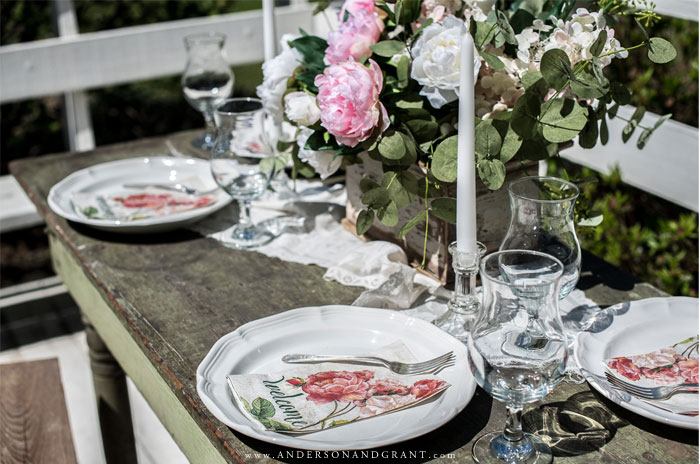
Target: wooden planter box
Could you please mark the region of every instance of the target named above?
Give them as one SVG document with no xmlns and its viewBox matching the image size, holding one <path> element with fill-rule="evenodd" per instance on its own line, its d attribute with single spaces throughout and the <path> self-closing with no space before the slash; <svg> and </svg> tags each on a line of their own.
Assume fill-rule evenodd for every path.
<svg viewBox="0 0 700 464">
<path fill-rule="evenodd" d="M 488 252 L 497 250 L 507 230 L 510 218 L 510 207 L 506 185 L 511 181 L 524 175 L 523 167 L 520 162 L 511 162 L 506 164 L 506 179 L 502 188 L 497 191 L 491 191 L 479 180 L 477 180 L 477 239 L 486 245 Z M 411 264 L 417 267 L 422 263 L 425 227 L 424 221 L 414 228 L 402 239 L 396 238 L 396 233 L 403 224 L 424 209 L 423 200 L 417 197 L 411 205 L 400 210 L 399 224 L 391 229 L 376 219 L 373 225 L 364 236 L 370 239 L 383 240 L 399 244 L 405 251 Z M 425 272 L 445 284 L 453 280 L 452 271 L 447 246 L 456 239 L 455 225 L 430 215 L 429 222 Z M 380 184 L 383 174 L 381 163 L 363 155 L 363 164 L 350 165 L 346 171 L 347 202 L 346 207 L 346 226 L 354 232 L 356 218 L 360 211 L 365 208 L 361 200 L 360 180 L 366 177 Z M 537 162 L 527 162 L 524 166 L 529 172 L 536 174 Z M 455 196 L 456 186 L 446 192 L 446 196 Z"/>
</svg>

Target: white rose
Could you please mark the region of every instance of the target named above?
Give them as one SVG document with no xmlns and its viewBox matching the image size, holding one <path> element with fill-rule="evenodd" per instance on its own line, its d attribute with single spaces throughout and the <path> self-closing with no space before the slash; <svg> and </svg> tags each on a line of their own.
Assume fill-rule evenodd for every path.
<svg viewBox="0 0 700 464">
<path fill-rule="evenodd" d="M 453 16 L 449 16 L 440 24 L 432 24 L 426 28 L 411 50 L 414 60 L 411 73 L 411 77 L 424 86 L 419 94 L 426 96 L 434 108 L 438 108 L 458 98 L 460 79 L 460 49 L 462 37 L 466 30 L 464 22 Z M 480 66 L 477 51 L 474 55 L 474 75 L 476 80 Z"/>
<path fill-rule="evenodd" d="M 290 121 L 303 126 L 311 126 L 319 121 L 321 113 L 314 96 L 304 92 L 293 92 L 285 95 L 285 114 Z"/>
<path fill-rule="evenodd" d="M 299 158 L 311 165 L 318 174 L 324 179 L 328 177 L 338 170 L 342 163 L 342 156 L 335 156 L 335 152 L 331 150 L 318 151 L 308 150 L 304 148 L 313 131 L 307 128 L 302 128 L 297 141 L 299 148 Z"/>
<path fill-rule="evenodd" d="M 275 57 L 267 61 L 263 65 L 263 83 L 257 87 L 257 94 L 262 101 L 266 111 L 272 116 L 277 124 L 281 124 L 283 117 L 282 97 L 287 88 L 287 82 L 301 62 L 302 57 L 296 49 L 290 48 L 287 42 L 295 38 L 287 33 L 281 40 L 283 51 Z"/>
</svg>

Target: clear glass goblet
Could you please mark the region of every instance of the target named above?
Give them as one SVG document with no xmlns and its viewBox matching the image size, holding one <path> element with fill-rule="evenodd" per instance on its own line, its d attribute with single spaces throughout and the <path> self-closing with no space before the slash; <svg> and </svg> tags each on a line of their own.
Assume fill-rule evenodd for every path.
<svg viewBox="0 0 700 464">
<path fill-rule="evenodd" d="M 236 248 L 254 248 L 268 243 L 274 236 L 268 231 L 259 228 L 251 222 L 250 213 L 251 202 L 265 192 L 269 184 L 275 163 L 264 163 L 263 160 L 271 155 L 271 151 L 262 138 L 263 105 L 261 100 L 253 98 L 233 98 L 224 100 L 215 109 L 214 116 L 217 128 L 217 134 L 211 154 L 211 171 L 215 181 L 220 187 L 238 201 L 240 209 L 239 221 L 233 229 L 231 237 L 224 242 Z"/>
<path fill-rule="evenodd" d="M 220 33 L 191 34 L 184 38 L 187 52 L 187 64 L 181 79 L 184 96 L 190 105 L 203 114 L 206 126 L 204 135 L 192 142 L 195 147 L 208 151 L 213 147 L 215 135 L 215 124 L 213 118 L 214 108 L 222 101 L 230 96 L 233 90 L 234 82 L 234 76 L 223 55 L 223 47 L 226 36 Z"/>
<path fill-rule="evenodd" d="M 467 343 L 470 355 L 470 366 L 477 383 L 495 399 L 506 404 L 508 416 L 504 431 L 494 432 L 482 436 L 475 443 L 472 450 L 473 459 L 479 463 L 551 463 L 552 456 L 548 446 L 536 436 L 522 432 L 521 417 L 524 405 L 539 400 L 550 392 L 562 379 L 568 357 L 566 340 L 558 310 L 558 292 L 564 266 L 558 259 L 543 253 L 525 250 L 508 250 L 490 254 L 481 261 L 480 271 L 484 292 L 482 305 L 477 317 L 470 322 Z"/>
<path fill-rule="evenodd" d="M 508 230 L 499 250 L 522 249 L 544 252 L 557 258 L 564 264 L 565 268 L 560 289 L 560 299 L 566 298 L 574 288 L 579 278 L 581 266 L 581 249 L 576 235 L 574 221 L 574 207 L 579 194 L 579 188 L 574 184 L 559 178 L 532 176 L 513 181 L 508 186 L 511 210 L 511 218 Z"/>
</svg>

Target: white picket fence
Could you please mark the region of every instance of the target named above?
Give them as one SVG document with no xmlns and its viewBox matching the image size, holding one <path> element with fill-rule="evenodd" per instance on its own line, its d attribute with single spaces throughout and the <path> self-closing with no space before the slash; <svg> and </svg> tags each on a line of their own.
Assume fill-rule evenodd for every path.
<svg viewBox="0 0 700 464">
<path fill-rule="evenodd" d="M 263 57 L 263 16 L 261 10 L 79 34 L 71 0 L 55 0 L 56 22 L 60 37 L 0 47 L 0 103 L 4 103 L 56 94 L 64 94 L 67 112 L 67 123 L 71 150 L 86 150 L 95 147 L 85 90 L 138 81 L 181 73 L 185 63 L 184 36 L 191 33 L 217 31 L 227 35 L 226 54 L 231 66 L 261 61 Z M 562 153 L 566 158 L 606 173 L 617 164 L 621 169 L 623 181 L 692 210 L 698 211 L 698 129 L 669 120 L 654 134 L 646 148 L 640 151 L 634 145 L 635 138 L 624 146 L 618 136 L 624 123 L 618 119 L 610 124 L 611 140 L 607 146 L 584 151 L 575 147 Z M 14 179 L 7 176 L 0 179 L 0 233 L 37 224 L 42 221 Z M 314 5 L 302 0 L 293 0 L 290 6 L 274 8 L 276 36 L 302 29 L 325 36 L 329 26 L 323 16 L 311 17 Z M 698 0 L 664 0 L 656 2 L 659 13 L 690 20 L 698 21 Z M 647 115 L 643 123 L 647 124 L 658 116 Z M 628 114 L 630 110 L 623 108 L 619 114 Z"/>
</svg>

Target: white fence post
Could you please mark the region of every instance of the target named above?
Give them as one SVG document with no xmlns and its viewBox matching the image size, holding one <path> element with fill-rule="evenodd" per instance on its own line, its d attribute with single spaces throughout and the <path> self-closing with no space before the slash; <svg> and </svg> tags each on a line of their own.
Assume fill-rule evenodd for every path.
<svg viewBox="0 0 700 464">
<path fill-rule="evenodd" d="M 89 100 L 86 91 L 66 92 L 63 97 L 66 131 L 70 151 L 85 151 L 95 148 L 94 134 L 91 122 Z M 54 13 L 58 36 L 68 39 L 79 35 L 76 15 L 71 0 L 54 0 Z"/>
</svg>

